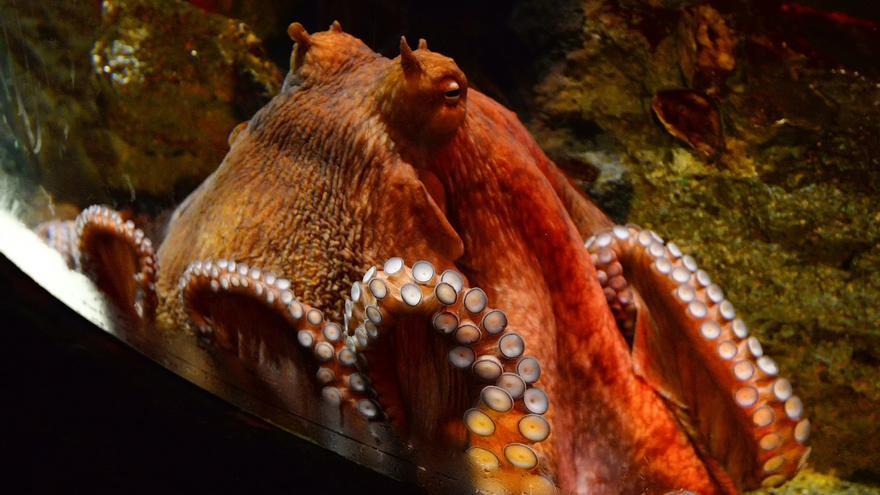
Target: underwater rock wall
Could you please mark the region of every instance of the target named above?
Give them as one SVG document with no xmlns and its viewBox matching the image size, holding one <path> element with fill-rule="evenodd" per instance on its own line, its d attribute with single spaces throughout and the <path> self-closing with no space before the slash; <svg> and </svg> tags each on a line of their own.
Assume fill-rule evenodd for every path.
<svg viewBox="0 0 880 495">
<path fill-rule="evenodd" d="M 136 196 L 139 209 L 153 202 L 165 207 L 181 199 L 213 169 L 226 153 L 229 129 L 248 117 L 280 89 L 281 71 L 262 56 L 262 42 L 240 21 L 210 14 L 183 2 L 136 0 L 21 2 L 2 0 L 0 21 L 6 46 L 2 53 L 3 98 L 4 119 L 0 150 L 8 156 L 3 165 L 41 185 L 47 197 L 79 207 L 95 202 L 132 204 Z"/>
<path fill-rule="evenodd" d="M 546 150 L 619 219 L 652 228 L 687 247 L 723 285 L 771 356 L 777 357 L 810 407 L 814 433 L 811 466 L 851 479 L 880 483 L 880 263 L 880 71 L 870 47 L 880 46 L 875 21 L 837 16 L 804 5 L 797 12 L 781 3 L 740 2 L 714 8 L 707 5 L 652 7 L 650 2 L 613 2 L 592 0 L 584 2 L 581 44 L 556 60 L 540 79 L 528 109 L 531 127 Z M 551 2 L 545 2 L 545 20 L 530 19 L 530 25 L 552 26 Z"/>
</svg>

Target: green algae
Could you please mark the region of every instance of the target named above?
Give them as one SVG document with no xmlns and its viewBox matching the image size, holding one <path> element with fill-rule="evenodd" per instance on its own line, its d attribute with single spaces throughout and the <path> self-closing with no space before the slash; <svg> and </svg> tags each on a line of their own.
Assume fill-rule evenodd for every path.
<svg viewBox="0 0 880 495">
<path fill-rule="evenodd" d="M 778 495 L 824 495 L 828 494 L 839 495 L 873 495 L 880 494 L 880 488 L 873 487 L 866 485 L 842 480 L 832 475 L 818 473 L 811 470 L 805 470 L 792 480 L 779 488 L 755 491 L 754 494 Z"/>
</svg>

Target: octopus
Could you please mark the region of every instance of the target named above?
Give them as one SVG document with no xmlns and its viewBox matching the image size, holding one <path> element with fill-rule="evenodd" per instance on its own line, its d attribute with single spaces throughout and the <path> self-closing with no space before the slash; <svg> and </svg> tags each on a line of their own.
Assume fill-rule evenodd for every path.
<svg viewBox="0 0 880 495">
<path fill-rule="evenodd" d="M 213 348 L 262 362 L 289 355 L 312 377 L 313 393 L 350 421 L 382 421 L 426 449 L 460 453 L 467 483 L 478 493 L 638 494 L 683 491 L 708 495 L 782 485 L 807 461 L 810 426 L 803 404 L 711 277 L 674 243 L 636 225 L 615 225 L 550 161 L 513 112 L 473 88 L 452 59 L 430 50 L 423 39 L 414 50 L 401 38 L 399 57 L 386 59 L 334 24 L 325 32 L 310 33 L 293 22 L 291 66 L 279 95 L 230 134 L 230 150 L 220 166 L 172 213 L 157 249 L 127 215 L 105 206 L 90 206 L 73 221 L 44 223 L 37 231 L 76 268 L 86 273 L 132 321 L 154 323 L 143 328 L 189 332 Z"/>
</svg>

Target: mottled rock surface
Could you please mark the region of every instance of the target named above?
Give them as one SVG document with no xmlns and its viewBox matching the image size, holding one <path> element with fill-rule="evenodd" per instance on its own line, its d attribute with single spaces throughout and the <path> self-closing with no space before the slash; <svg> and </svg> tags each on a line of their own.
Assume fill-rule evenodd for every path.
<svg viewBox="0 0 880 495">
<path fill-rule="evenodd" d="M 811 465 L 816 469 L 871 483 L 880 483 L 880 227 L 880 68 L 869 54 L 880 42 L 874 21 L 857 19 L 844 23 L 822 16 L 821 5 L 794 12 L 780 3 L 729 2 L 716 9 L 702 5 L 588 0 L 581 4 L 584 13 L 579 45 L 565 53 L 541 76 L 528 109 L 531 126 L 545 149 L 583 183 L 619 219 L 655 229 L 691 252 L 724 288 L 771 356 L 776 358 L 806 403 L 813 425 Z M 714 157 L 663 128 L 650 105 L 657 92 L 675 88 L 699 93 L 715 103 L 723 125 L 723 146 Z M 713 22 L 717 32 L 707 47 L 693 41 Z M 531 25 L 552 26 L 548 9 L 543 20 L 530 19 L 522 28 L 526 36 Z M 844 485 L 824 484 L 832 493 Z M 792 488 L 793 493 L 822 493 Z"/>
<path fill-rule="evenodd" d="M 137 198 L 140 209 L 153 201 L 165 206 L 181 198 L 215 168 L 226 152 L 228 131 L 259 108 L 280 86 L 280 71 L 262 55 L 262 42 L 241 22 L 205 12 L 184 2 L 132 0 L 26 2 L 5 0 L 0 1 L 0 23 L 4 36 L 2 68 L 4 121 L 0 147 L 7 158 L 3 166 L 32 179 L 57 201 L 85 205 L 93 202 L 132 203 Z"/>
</svg>

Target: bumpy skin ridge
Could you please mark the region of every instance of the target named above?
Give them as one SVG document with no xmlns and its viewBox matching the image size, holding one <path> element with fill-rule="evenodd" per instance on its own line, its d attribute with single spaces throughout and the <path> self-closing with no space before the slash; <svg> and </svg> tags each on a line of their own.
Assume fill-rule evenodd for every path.
<svg viewBox="0 0 880 495">
<path fill-rule="evenodd" d="M 703 272 L 673 245 L 634 227 L 615 226 L 579 192 L 543 153 L 513 113 L 474 90 L 452 60 L 429 50 L 424 42 L 414 51 L 402 40 L 400 58 L 383 59 L 334 24 L 329 31 L 310 35 L 295 22 L 288 31 L 297 43 L 282 92 L 230 136 L 231 150 L 220 166 L 176 211 L 158 253 L 162 266 L 156 285 L 159 327 L 177 330 L 191 323 L 204 338 L 258 366 L 293 348 L 304 350 L 322 398 L 369 420 L 386 420 L 429 450 L 439 444 L 467 451 L 473 464 L 472 483 L 484 493 L 553 493 L 557 488 L 574 493 L 657 493 L 684 488 L 704 495 L 782 483 L 804 464 L 809 426 L 799 400 L 754 339 L 747 337 Z M 103 249 L 91 242 L 70 242 L 66 225 L 51 225 L 39 231 L 73 261 Z M 105 264 L 125 259 L 123 245 L 141 260 L 132 225 L 106 232 L 114 247 Z M 137 271 L 130 259 L 121 280 Z M 682 359 L 684 352 L 696 353 L 700 359 Z"/>
</svg>

